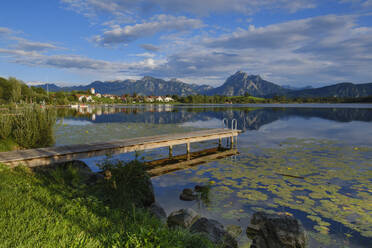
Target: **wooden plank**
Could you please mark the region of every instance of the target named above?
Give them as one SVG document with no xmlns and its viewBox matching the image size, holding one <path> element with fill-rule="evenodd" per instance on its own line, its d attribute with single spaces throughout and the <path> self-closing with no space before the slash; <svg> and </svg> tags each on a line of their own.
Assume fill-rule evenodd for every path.
<svg viewBox="0 0 372 248">
<path fill-rule="evenodd" d="M 209 130 L 205 130 L 186 133 L 182 133 L 144 137 L 121 140 L 116 140 L 107 142 L 103 142 L 55 147 L 32 149 L 0 153 L 0 162 L 8 165 L 12 167 L 16 166 L 21 163 L 31 167 L 35 166 L 48 164 L 58 162 L 63 162 L 72 160 L 105 155 L 108 154 L 117 154 L 135 151 L 144 150 L 195 142 L 231 137 L 239 134 L 240 130 L 218 129 L 211 129 Z"/>
</svg>

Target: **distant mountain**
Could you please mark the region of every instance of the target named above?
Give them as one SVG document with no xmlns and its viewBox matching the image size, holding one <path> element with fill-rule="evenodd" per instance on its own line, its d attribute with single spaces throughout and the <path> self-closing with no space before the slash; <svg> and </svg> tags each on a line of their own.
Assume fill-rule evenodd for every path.
<svg viewBox="0 0 372 248">
<path fill-rule="evenodd" d="M 95 88 L 96 92 L 103 94 L 114 94 L 119 95 L 136 93 L 140 95 L 172 95 L 174 94 L 183 96 L 199 94 L 237 96 L 247 93 L 252 96 L 269 98 L 275 96 L 286 96 L 291 98 L 298 97 L 312 97 L 310 98 L 325 97 L 356 98 L 372 96 L 372 83 L 363 84 L 343 83 L 317 88 L 310 88 L 311 86 L 303 88 L 296 88 L 292 86 L 281 86 L 265 80 L 258 75 L 249 75 L 243 71 L 239 71 L 227 78 L 224 84 L 215 88 L 207 85 L 187 84 L 177 79 L 165 80 L 152 77 L 146 76 L 139 80 L 130 80 L 106 82 L 96 81 L 88 85 L 84 85 L 68 87 L 60 87 L 54 84 L 37 85 L 52 92 L 60 91 L 87 90 L 91 88 Z"/>
<path fill-rule="evenodd" d="M 103 94 L 114 94 L 118 95 L 127 94 L 131 94 L 136 93 L 142 95 L 172 95 L 174 94 L 183 96 L 190 95 L 198 94 L 207 91 L 213 88 L 211 86 L 205 85 L 188 84 L 176 79 L 172 79 L 168 81 L 147 76 L 146 76 L 139 80 L 130 80 L 107 82 L 96 81 L 88 85 L 84 85 L 68 87 L 59 87 L 53 84 L 48 84 L 49 91 L 61 91 L 84 90 L 88 90 L 91 88 L 95 88 L 96 92 Z M 43 85 L 39 85 L 38 87 L 47 88 L 47 84 Z"/>
<path fill-rule="evenodd" d="M 292 97 L 310 97 L 314 98 L 319 97 L 328 97 L 351 98 L 356 98 L 370 96 L 372 95 L 372 83 L 363 84 L 343 83 L 317 88 L 300 90 L 288 92 L 285 96 Z"/>
<path fill-rule="evenodd" d="M 243 95 L 247 93 L 252 96 L 259 97 L 264 97 L 268 95 L 281 95 L 286 94 L 289 90 L 268 81 L 264 80 L 258 75 L 248 75 L 246 72 L 238 71 L 227 79 L 224 84 L 216 88 L 210 90 L 205 93 L 208 95 L 219 95 L 236 96 Z"/>
<path fill-rule="evenodd" d="M 312 89 L 313 87 L 309 85 L 308 86 L 298 87 L 290 85 L 282 85 L 283 88 L 291 90 L 301 90 L 308 89 Z"/>
</svg>

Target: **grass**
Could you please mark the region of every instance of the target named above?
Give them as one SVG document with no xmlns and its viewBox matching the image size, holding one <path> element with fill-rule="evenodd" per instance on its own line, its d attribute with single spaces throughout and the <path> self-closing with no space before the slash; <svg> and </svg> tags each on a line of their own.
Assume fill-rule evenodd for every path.
<svg viewBox="0 0 372 248">
<path fill-rule="evenodd" d="M 8 138 L 6 139 L 0 139 L 0 152 L 3 152 L 15 150 L 20 146 L 11 139 L 12 138 Z"/>
<path fill-rule="evenodd" d="M 19 166 L 12 170 L 0 164 L 0 247 L 121 247 L 213 247 L 211 243 L 202 236 L 190 234 L 186 229 L 169 229 L 158 220 L 151 216 L 146 210 L 135 205 L 133 194 L 108 194 L 107 190 L 113 190 L 107 185 L 113 185 L 110 179 L 105 185 L 87 186 L 83 183 L 83 177 L 76 168 L 70 166 L 35 172 L 25 167 Z M 128 188 L 118 188 L 117 191 L 127 191 Z M 136 171 L 135 167 L 140 165 L 133 165 L 131 170 Z M 112 176 L 116 181 L 121 178 Z M 126 202 L 125 206 L 117 203 Z M 137 170 L 135 174 L 141 173 Z M 120 197 L 125 199 L 114 199 Z M 120 187 L 120 183 L 115 185 Z"/>
<path fill-rule="evenodd" d="M 36 148 L 49 146 L 54 144 L 54 139 L 53 128 L 56 121 L 56 113 L 55 109 L 43 109 L 35 105 L 24 108 L 14 113 L 0 113 L 0 144 L 2 151 L 12 150 L 15 148 Z M 12 140 L 20 146 L 12 146 L 11 141 Z"/>
</svg>

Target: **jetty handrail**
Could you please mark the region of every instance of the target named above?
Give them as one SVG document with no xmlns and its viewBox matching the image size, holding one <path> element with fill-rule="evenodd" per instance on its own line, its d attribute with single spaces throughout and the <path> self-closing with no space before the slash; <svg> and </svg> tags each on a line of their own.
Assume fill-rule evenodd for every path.
<svg viewBox="0 0 372 248">
<path fill-rule="evenodd" d="M 231 128 L 233 130 L 237 130 L 237 120 L 236 119 L 232 119 Z"/>
<path fill-rule="evenodd" d="M 229 124 L 229 120 L 227 118 L 223 118 L 222 121 L 222 128 L 227 129 L 229 129 L 229 125 L 227 124 Z M 238 130 L 237 127 L 237 121 L 235 118 L 231 120 L 231 127 L 230 129 L 233 130 Z"/>
<path fill-rule="evenodd" d="M 227 118 L 223 118 L 222 123 L 222 128 L 227 128 L 228 130 L 228 119 Z"/>
</svg>

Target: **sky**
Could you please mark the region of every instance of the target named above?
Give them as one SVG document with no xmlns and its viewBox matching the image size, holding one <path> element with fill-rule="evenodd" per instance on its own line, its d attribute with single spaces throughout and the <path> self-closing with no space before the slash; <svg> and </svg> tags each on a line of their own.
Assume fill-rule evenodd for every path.
<svg viewBox="0 0 372 248">
<path fill-rule="evenodd" d="M 27 82 L 47 82 L 65 86 L 87 84 L 96 80 L 108 81 L 130 79 L 138 79 L 144 76 L 150 76 L 166 79 L 176 78 L 188 83 L 204 84 L 219 86 L 232 74 L 239 70 L 255 75 L 260 75 L 263 79 L 282 85 L 301 87 L 309 85 L 320 86 L 343 82 L 365 83 L 372 82 L 372 0 L 168 0 L 19 0 L 15 1 L 5 0 L 0 3 L 0 77 L 12 76 Z"/>
</svg>

